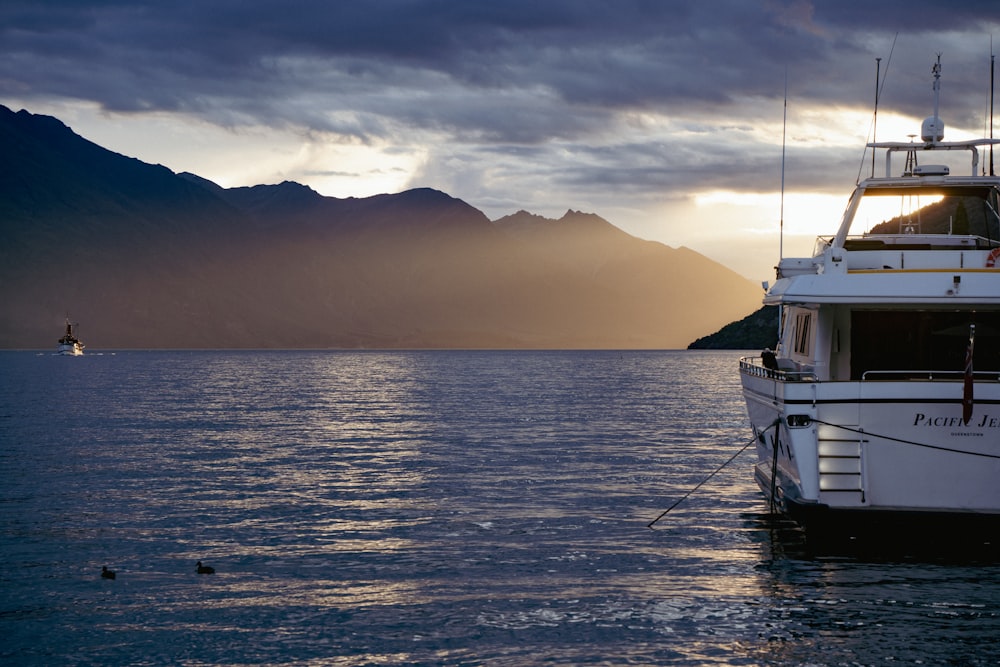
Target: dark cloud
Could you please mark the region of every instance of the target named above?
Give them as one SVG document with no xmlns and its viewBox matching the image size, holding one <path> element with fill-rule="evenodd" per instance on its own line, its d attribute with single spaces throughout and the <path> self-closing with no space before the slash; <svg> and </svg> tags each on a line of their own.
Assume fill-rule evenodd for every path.
<svg viewBox="0 0 1000 667">
<path fill-rule="evenodd" d="M 245 0 L 5 0 L 0 6 L 0 103 L 80 99 L 119 113 L 176 112 L 222 127 L 256 126 L 292 130 L 304 140 L 352 142 L 428 153 L 411 183 L 441 187 L 478 205 L 525 207 L 563 195 L 565 207 L 581 208 L 617 196 L 635 206 L 682 197 L 695 190 L 776 191 L 780 178 L 780 126 L 786 77 L 790 116 L 825 106 L 831 113 L 870 112 L 874 101 L 876 58 L 881 58 L 882 107 L 922 119 L 932 111 L 930 65 L 940 51 L 944 65 L 942 113 L 949 127 L 981 128 L 987 101 L 990 34 L 1000 35 L 1000 2 L 979 0 L 865 0 L 614 0 L 371 0 L 364 2 Z M 867 126 L 857 122 L 858 147 L 823 145 L 816 136 L 790 138 L 788 158 L 789 187 L 818 191 L 847 186 L 857 175 Z M 363 177 L 368 171 L 339 164 L 334 170 L 317 167 L 302 173 Z"/>
<path fill-rule="evenodd" d="M 881 2 L 875 12 L 867 2 L 699 0 L 684 2 L 565 0 L 511 0 L 489 3 L 454 0 L 380 0 L 362 3 L 179 0 L 172 2 L 6 2 L 0 8 L 0 80 L 7 91 L 23 97 L 60 96 L 95 101 L 110 111 L 185 110 L 218 122 L 298 123 L 361 136 L 385 131 L 391 123 L 362 120 L 362 116 L 382 117 L 490 141 L 536 141 L 588 132 L 601 115 L 626 109 L 687 110 L 711 107 L 729 108 L 744 96 L 780 96 L 785 69 L 797 92 L 812 99 L 851 104 L 867 103 L 874 56 L 886 57 L 897 31 L 929 35 L 972 30 L 984 36 L 1000 24 L 1000 6 L 991 2 Z M 972 77 L 966 45 L 953 63 L 956 87 Z M 353 122 L 333 122 L 306 100 L 322 98 L 326 112 L 351 111 Z M 922 39 L 917 50 L 947 50 L 953 44 Z"/>
</svg>

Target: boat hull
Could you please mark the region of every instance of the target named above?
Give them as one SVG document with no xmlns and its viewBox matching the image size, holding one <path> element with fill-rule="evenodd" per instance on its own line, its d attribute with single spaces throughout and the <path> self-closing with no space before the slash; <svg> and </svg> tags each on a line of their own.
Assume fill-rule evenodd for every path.
<svg viewBox="0 0 1000 667">
<path fill-rule="evenodd" d="M 882 525 L 912 522 L 917 525 L 969 523 L 995 532 L 1000 521 L 1000 393 L 1000 383 L 976 383 L 976 405 L 968 424 L 962 418 L 962 383 L 950 382 L 830 382 L 786 381 L 778 375 L 745 365 L 741 373 L 749 417 L 756 439 L 757 461 L 754 476 L 772 507 L 801 523 L 853 526 L 871 525 L 876 532 Z"/>
</svg>

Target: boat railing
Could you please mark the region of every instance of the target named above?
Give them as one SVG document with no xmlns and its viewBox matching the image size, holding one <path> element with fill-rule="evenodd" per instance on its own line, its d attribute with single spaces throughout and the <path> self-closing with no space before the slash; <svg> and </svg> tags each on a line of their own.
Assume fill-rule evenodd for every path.
<svg viewBox="0 0 1000 667">
<path fill-rule="evenodd" d="M 965 372 L 961 370 L 870 370 L 864 372 L 861 377 L 862 381 L 963 381 L 965 377 Z M 974 371 L 973 375 L 974 381 L 993 381 L 1000 382 L 1000 371 Z"/>
<path fill-rule="evenodd" d="M 985 237 L 978 235 L 922 234 L 865 234 L 851 235 L 844 238 L 845 249 L 850 250 L 988 250 L 1000 247 L 1000 240 Z M 833 244 L 834 236 L 817 236 L 813 256 L 814 258 L 820 255 Z"/>
<path fill-rule="evenodd" d="M 877 370 L 865 371 L 861 376 L 861 381 L 945 381 L 956 382 L 965 380 L 964 370 Z M 780 381 L 793 382 L 817 381 L 816 373 L 810 370 L 795 370 L 773 369 L 765 366 L 761 357 L 742 357 L 740 361 L 740 371 L 748 375 Z M 1000 371 L 975 371 L 972 376 L 976 382 L 1000 382 Z"/>
<path fill-rule="evenodd" d="M 740 359 L 740 368 L 741 372 L 752 376 L 792 382 L 813 381 L 817 379 L 815 373 L 810 370 L 798 370 L 774 369 L 764 366 L 763 361 L 761 357 L 744 357 Z"/>
</svg>

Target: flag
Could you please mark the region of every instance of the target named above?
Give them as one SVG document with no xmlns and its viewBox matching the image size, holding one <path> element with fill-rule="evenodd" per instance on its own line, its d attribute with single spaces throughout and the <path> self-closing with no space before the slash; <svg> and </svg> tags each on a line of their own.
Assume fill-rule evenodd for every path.
<svg viewBox="0 0 1000 667">
<path fill-rule="evenodd" d="M 974 351 L 975 324 L 970 324 L 969 340 L 966 352 L 964 376 L 964 383 L 962 405 L 963 403 L 963 420 L 966 426 L 972 417 L 974 401 L 973 391 L 974 381 L 973 361 Z"/>
</svg>

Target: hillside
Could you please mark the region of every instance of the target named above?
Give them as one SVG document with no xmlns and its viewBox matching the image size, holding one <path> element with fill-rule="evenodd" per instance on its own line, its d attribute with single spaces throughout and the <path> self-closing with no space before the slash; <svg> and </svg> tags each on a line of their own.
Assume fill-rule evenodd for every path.
<svg viewBox="0 0 1000 667">
<path fill-rule="evenodd" d="M 778 336 L 778 306 L 765 306 L 742 319 L 728 324 L 712 334 L 700 338 L 690 344 L 687 349 L 739 349 L 760 350 L 765 348 L 776 349 Z"/>
<path fill-rule="evenodd" d="M 570 211 L 557 221 L 521 213 L 491 222 L 481 211 L 442 192 L 426 188 L 364 198 L 327 198 L 296 182 L 225 189 L 194 174 L 181 174 L 108 151 L 79 136 L 56 119 L 0 108 L 0 230 L 6 239 L 0 250 L 0 348 L 47 348 L 54 345 L 67 315 L 80 324 L 79 334 L 91 349 L 140 348 L 677 348 L 756 309 L 760 292 L 750 281 L 690 250 L 635 239 L 596 215 Z"/>
</svg>

